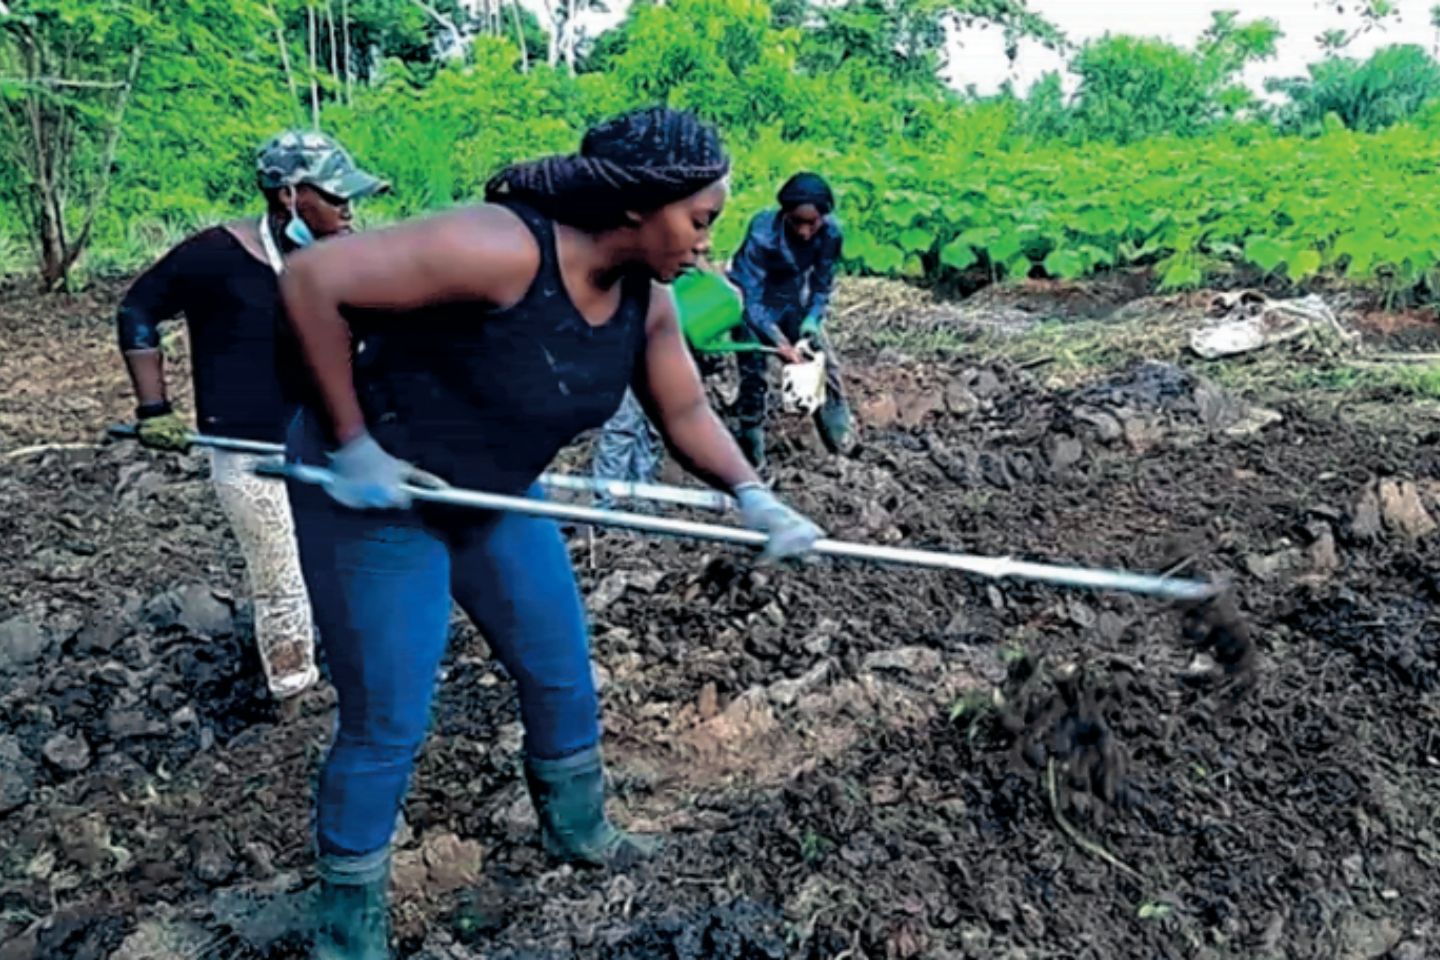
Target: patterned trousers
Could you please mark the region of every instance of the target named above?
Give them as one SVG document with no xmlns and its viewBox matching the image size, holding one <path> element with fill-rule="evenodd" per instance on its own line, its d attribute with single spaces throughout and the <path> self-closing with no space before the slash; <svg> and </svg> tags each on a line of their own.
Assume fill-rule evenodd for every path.
<svg viewBox="0 0 1440 960">
<path fill-rule="evenodd" d="M 244 555 L 253 601 L 255 634 L 258 652 L 270 691 L 278 700 L 293 696 L 310 687 L 318 678 L 314 650 L 315 631 L 309 600 L 299 562 L 295 530 L 285 484 L 254 475 L 254 467 L 263 457 L 227 451 L 211 450 L 213 487 Z"/>
<path fill-rule="evenodd" d="M 633 482 L 654 482 L 659 472 L 661 459 L 658 437 L 634 393 L 627 390 L 618 410 L 603 427 L 595 443 L 592 465 L 592 476 L 597 480 L 619 480 Z M 602 493 L 597 498 L 597 504 L 606 508 L 613 506 L 612 499 Z"/>
</svg>

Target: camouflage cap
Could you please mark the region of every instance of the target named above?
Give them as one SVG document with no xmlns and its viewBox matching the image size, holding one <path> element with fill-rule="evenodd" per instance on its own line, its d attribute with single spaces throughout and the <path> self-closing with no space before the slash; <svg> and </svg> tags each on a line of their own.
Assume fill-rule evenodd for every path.
<svg viewBox="0 0 1440 960">
<path fill-rule="evenodd" d="M 376 195 L 390 189 L 386 182 L 358 168 L 348 153 L 332 138 L 317 132 L 290 130 L 273 137 L 260 150 L 257 157 L 257 168 L 260 186 L 265 189 L 307 184 L 336 197 L 348 200 Z"/>
</svg>

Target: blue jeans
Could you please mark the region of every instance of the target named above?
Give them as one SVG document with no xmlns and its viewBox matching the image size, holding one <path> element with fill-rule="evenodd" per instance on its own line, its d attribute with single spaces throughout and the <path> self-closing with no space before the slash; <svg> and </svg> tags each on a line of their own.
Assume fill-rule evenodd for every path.
<svg viewBox="0 0 1440 960">
<path fill-rule="evenodd" d="M 559 759 L 596 745 L 600 739 L 599 708 L 591 670 L 583 605 L 561 534 L 554 522 L 512 514 L 442 515 L 424 511 L 358 512 L 341 507 L 319 488 L 292 482 L 290 492 L 303 570 L 323 650 L 338 697 L 339 720 L 336 738 L 321 771 L 317 804 L 317 836 L 321 855 L 363 856 L 388 846 L 417 753 L 427 730 L 439 663 L 445 649 L 452 595 L 474 622 L 517 684 L 527 753 L 541 759 Z"/>
</svg>

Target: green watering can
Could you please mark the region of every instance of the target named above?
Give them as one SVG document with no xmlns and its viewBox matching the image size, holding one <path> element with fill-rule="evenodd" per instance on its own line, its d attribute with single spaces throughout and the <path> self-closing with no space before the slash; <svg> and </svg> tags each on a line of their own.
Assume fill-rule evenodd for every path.
<svg viewBox="0 0 1440 960">
<path fill-rule="evenodd" d="M 773 352 L 770 348 L 753 341 L 734 339 L 734 334 L 743 324 L 743 308 L 741 299 L 733 287 L 720 274 L 697 270 L 684 273 L 672 283 L 680 325 L 691 347 L 697 352 L 710 353 L 760 351 Z"/>
</svg>

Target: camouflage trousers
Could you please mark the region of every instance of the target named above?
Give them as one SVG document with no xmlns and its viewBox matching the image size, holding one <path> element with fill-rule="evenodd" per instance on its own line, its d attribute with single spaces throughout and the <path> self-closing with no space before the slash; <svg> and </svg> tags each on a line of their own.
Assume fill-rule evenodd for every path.
<svg viewBox="0 0 1440 960">
<path fill-rule="evenodd" d="M 258 652 L 270 691 L 278 699 L 294 696 L 311 686 L 319 676 L 315 661 L 315 632 L 309 600 L 300 567 L 295 530 L 285 484 L 255 476 L 253 467 L 263 458 L 250 454 L 211 450 L 211 472 L 214 489 L 244 556 L 253 602 L 255 634 Z"/>
<path fill-rule="evenodd" d="M 662 462 L 658 435 L 633 392 L 627 390 L 625 396 L 616 412 L 602 428 L 593 448 L 592 475 L 596 480 L 620 480 L 632 482 L 655 482 Z M 596 504 L 606 508 L 613 506 L 611 498 L 599 493 Z"/>
</svg>

